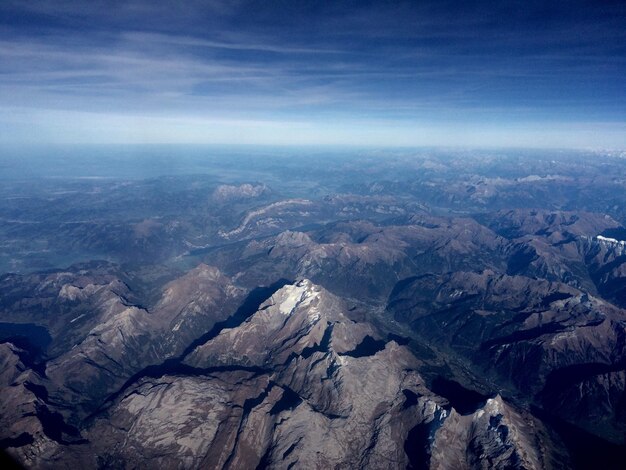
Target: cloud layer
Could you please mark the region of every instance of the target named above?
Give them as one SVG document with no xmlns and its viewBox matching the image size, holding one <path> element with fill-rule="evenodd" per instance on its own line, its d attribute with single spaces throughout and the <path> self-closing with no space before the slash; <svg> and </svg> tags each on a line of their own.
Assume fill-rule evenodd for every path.
<svg viewBox="0 0 626 470">
<path fill-rule="evenodd" d="M 168 142 L 273 143 L 361 143 L 371 145 L 496 145 L 599 146 L 626 146 L 626 9 L 619 2 L 596 5 L 588 2 L 502 2 L 495 9 L 491 2 L 356 2 L 277 1 L 143 2 L 22 1 L 5 0 L 0 6 L 0 142 Z"/>
</svg>

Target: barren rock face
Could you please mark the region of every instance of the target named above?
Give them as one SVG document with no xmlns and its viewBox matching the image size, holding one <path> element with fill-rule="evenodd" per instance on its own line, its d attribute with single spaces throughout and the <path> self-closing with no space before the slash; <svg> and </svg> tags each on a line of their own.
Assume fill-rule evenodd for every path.
<svg viewBox="0 0 626 470">
<path fill-rule="evenodd" d="M 185 256 L 174 256 L 166 267 L 98 262 L 32 274 L 0 275 L 0 446 L 21 463 L 31 468 L 435 468 L 440 469 L 587 468 L 589 454 L 602 466 L 623 450 L 625 414 L 626 315 L 623 293 L 625 270 L 624 230 L 612 217 L 587 212 L 522 209 L 479 214 L 433 215 L 447 212 L 379 194 L 392 183 L 367 185 L 370 196 L 335 194 L 321 203 L 296 196 L 271 202 L 255 187 L 233 185 L 203 192 L 202 200 L 229 212 L 214 226 L 216 214 L 208 215 L 201 230 L 197 225 Z M 466 198 L 475 205 L 491 204 L 505 181 L 491 180 Z M 145 216 L 132 222 L 148 238 L 155 228 Z M 373 210 L 380 218 L 353 219 Z M 332 221 L 304 226 L 302 221 L 327 220 Z M 216 247 L 197 241 L 219 239 Z"/>
<path fill-rule="evenodd" d="M 164 366 L 128 384 L 81 427 L 82 441 L 68 448 L 57 442 L 42 448 L 20 448 L 15 454 L 23 456 L 28 449 L 30 465 L 42 466 L 51 461 L 59 465 L 102 466 L 160 467 L 195 468 L 207 466 L 214 468 L 403 468 L 430 463 L 432 468 L 549 468 L 567 463 L 560 445 L 533 416 L 517 411 L 499 396 L 489 399 L 471 414 L 461 415 L 447 399 L 429 390 L 418 371 L 421 363 L 406 346 L 380 338 L 369 325 L 352 321 L 344 301 L 306 279 L 277 289 L 245 322 L 223 331 L 191 351 L 177 367 Z M 541 446 L 535 437 L 541 432 Z"/>
<path fill-rule="evenodd" d="M 283 232 L 273 237 L 249 242 L 242 252 L 237 253 L 236 264 L 227 259 L 223 266 L 226 271 L 233 272 L 243 281 L 256 283 L 261 279 L 281 277 L 290 278 L 308 278 L 337 294 L 352 297 L 386 299 L 397 281 L 417 273 L 438 272 L 466 269 L 476 266 L 496 268 L 506 266 L 503 252 L 506 244 L 505 240 L 492 231 L 470 219 L 457 218 L 453 219 L 420 215 L 408 218 L 406 225 L 377 225 L 361 221 L 348 224 L 337 224 L 325 229 L 306 233 L 290 231 Z"/>
<path fill-rule="evenodd" d="M 479 273 L 456 273 L 449 275 L 417 278 L 399 287 L 391 298 L 389 308 L 399 318 L 410 322 L 419 334 L 443 348 L 465 357 L 486 373 L 532 397 L 563 417 L 610 439 L 622 440 L 624 427 L 621 418 L 621 405 L 610 405 L 603 397 L 623 394 L 622 382 L 618 376 L 609 375 L 616 380 L 611 383 L 608 374 L 621 370 L 626 359 L 624 347 L 626 312 L 600 299 L 563 284 L 523 277 L 500 275 L 490 271 Z M 585 393 L 573 393 L 574 387 L 601 390 L 595 403 L 586 402 Z M 586 419 L 590 415 L 602 416 L 602 424 Z"/>
<path fill-rule="evenodd" d="M 506 469 L 511 468 L 560 468 L 567 463 L 564 456 L 558 455 L 552 450 L 548 451 L 537 443 L 550 441 L 548 432 L 538 420 L 529 415 L 515 410 L 498 396 L 487 400 L 483 407 L 468 415 L 461 415 L 454 410 L 434 433 L 431 459 L 430 464 L 433 469 L 488 468 Z"/>
<path fill-rule="evenodd" d="M 149 311 L 144 308 L 127 304 L 125 297 L 117 294 L 94 306 L 99 310 L 100 322 L 91 329 L 83 340 L 68 351 L 47 363 L 46 375 L 55 386 L 53 395 L 67 401 L 70 396 L 75 406 L 73 419 L 92 412 L 101 400 L 117 390 L 132 376 L 143 368 L 181 354 L 186 346 L 205 331 L 232 315 L 242 295 L 217 269 L 205 265 L 201 265 L 184 276 L 166 285 L 159 302 Z"/>
</svg>

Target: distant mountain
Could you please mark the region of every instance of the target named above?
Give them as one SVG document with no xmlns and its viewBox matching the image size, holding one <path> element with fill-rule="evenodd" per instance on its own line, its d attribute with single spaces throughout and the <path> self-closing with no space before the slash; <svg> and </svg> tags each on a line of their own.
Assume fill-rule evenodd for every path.
<svg viewBox="0 0 626 470">
<path fill-rule="evenodd" d="M 62 179 L 24 186 L 14 182 L 0 187 L 0 261 L 5 268 L 0 276 L 0 445 L 6 455 L 28 468 L 487 468 L 622 468 L 626 457 L 626 194 L 618 176 L 626 165 L 623 159 L 599 158 L 584 166 L 583 156 L 565 157 L 547 153 L 545 157 L 514 154 L 508 157 L 426 155 L 392 157 L 384 164 L 369 157 L 336 159 L 334 166 L 313 171 L 305 160 L 251 162 L 247 171 L 217 170 L 215 174 L 112 181 Z"/>
</svg>

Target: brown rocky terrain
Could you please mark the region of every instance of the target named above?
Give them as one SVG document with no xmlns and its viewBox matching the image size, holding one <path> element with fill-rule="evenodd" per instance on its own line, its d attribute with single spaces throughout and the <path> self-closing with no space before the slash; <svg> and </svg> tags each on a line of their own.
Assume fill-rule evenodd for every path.
<svg viewBox="0 0 626 470">
<path fill-rule="evenodd" d="M 189 175 L 187 166 L 178 174 L 137 179 L 68 178 L 6 181 L 0 192 L 0 448 L 28 468 L 529 468 L 622 468 L 626 457 L 626 202 L 623 157 L 518 153 L 505 158 L 498 153 L 446 155 L 431 151 L 419 155 L 400 151 L 383 159 L 376 152 L 354 159 L 318 154 L 320 165 L 282 157 L 212 159 L 204 154 L 193 162 L 207 173 Z"/>
<path fill-rule="evenodd" d="M 487 399 L 471 413 L 459 413 L 449 401 L 429 390 L 418 372 L 421 362 L 407 348 L 392 340 L 375 339 L 376 333 L 368 326 L 352 321 L 343 301 L 308 280 L 282 287 L 260 305 L 258 310 L 237 327 L 224 329 L 218 335 L 195 348 L 181 361 L 179 371 L 153 372 L 130 383 L 80 429 L 83 440 L 68 448 L 57 442 L 19 447 L 14 453 L 36 467 L 47 462 L 59 466 L 115 466 L 119 464 L 142 467 L 172 467 L 255 468 L 262 467 L 365 468 L 418 467 L 430 460 L 433 468 L 460 468 L 486 465 L 493 468 L 559 468 L 568 461 L 561 443 L 532 415 L 519 411 L 499 396 Z"/>
</svg>

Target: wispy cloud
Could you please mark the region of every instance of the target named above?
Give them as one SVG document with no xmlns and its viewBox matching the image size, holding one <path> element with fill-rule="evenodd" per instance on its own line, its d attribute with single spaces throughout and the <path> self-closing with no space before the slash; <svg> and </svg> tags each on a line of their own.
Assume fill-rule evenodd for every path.
<svg viewBox="0 0 626 470">
<path fill-rule="evenodd" d="M 284 45 L 257 42 L 246 37 L 238 38 L 238 41 L 230 35 L 232 39 L 228 41 L 208 40 L 189 36 L 154 33 L 136 32 L 131 31 L 122 34 L 121 37 L 129 42 L 140 44 L 158 44 L 159 46 L 184 47 L 195 47 L 213 49 L 222 49 L 240 51 L 255 51 L 270 52 L 280 54 L 334 54 L 349 53 L 339 49 L 303 47 L 292 47 Z"/>
<path fill-rule="evenodd" d="M 308 123 L 317 129 L 327 129 L 323 123 L 377 123 L 410 133 L 411 125 L 477 128 L 477 124 L 536 122 L 552 124 L 596 121 L 626 122 L 626 91 L 622 85 L 626 70 L 626 29 L 620 27 L 620 10 L 597 13 L 581 4 L 579 11 L 531 2 L 525 7 L 509 1 L 492 8 L 490 2 L 462 5 L 452 2 L 399 2 L 342 4 L 299 1 L 261 4 L 244 1 L 124 2 L 36 1 L 26 3 L 6 0 L 0 6 L 0 104 L 5 121 L 11 120 L 8 109 L 49 118 L 81 116 L 73 113 L 90 112 L 80 119 L 98 126 L 143 122 L 161 130 L 154 135 L 171 135 L 161 128 L 167 123 L 191 140 L 181 121 L 198 130 L 197 118 L 225 131 L 255 122 L 272 123 Z M 275 136 L 275 125 L 259 127 Z"/>
</svg>

